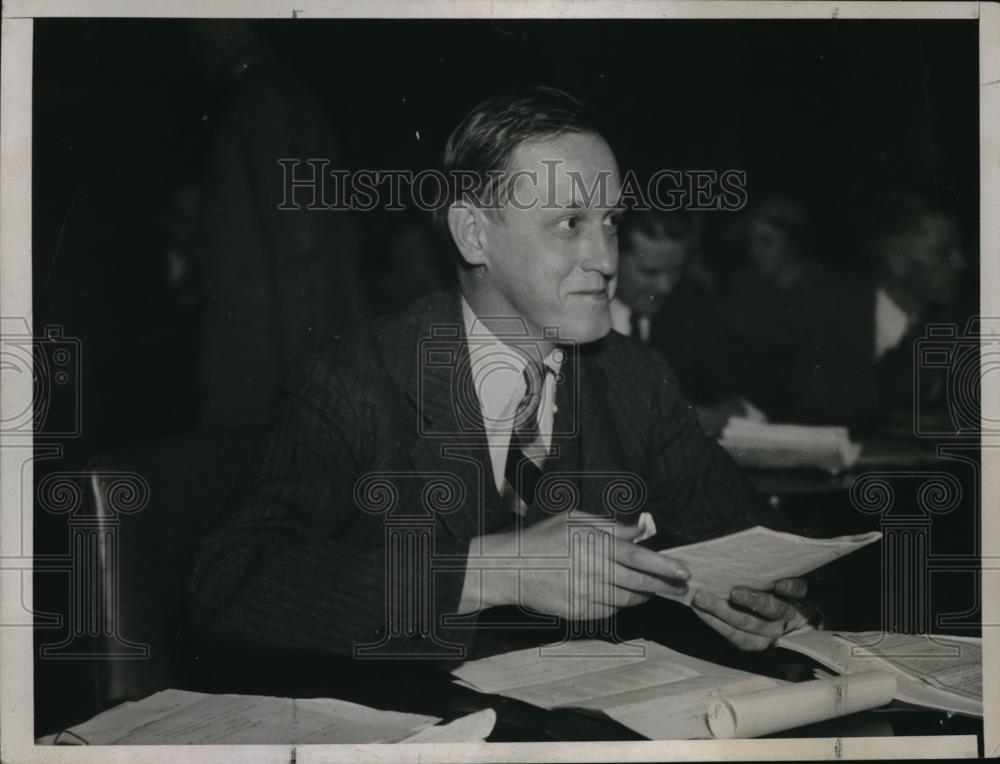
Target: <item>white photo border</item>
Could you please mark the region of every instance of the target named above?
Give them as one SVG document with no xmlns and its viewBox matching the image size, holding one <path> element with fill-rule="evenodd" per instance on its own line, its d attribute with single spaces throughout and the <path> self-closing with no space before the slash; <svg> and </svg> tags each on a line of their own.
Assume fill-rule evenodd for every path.
<svg viewBox="0 0 1000 764">
<path fill-rule="evenodd" d="M 995 127 L 1000 121 L 1000 5 L 974 2 L 737 2 L 733 0 L 664 2 L 649 0 L 549 0 L 542 2 L 391 0 L 374 6 L 357 0 L 204 0 L 197 2 L 154 0 L 140 4 L 127 0 L 11 0 L 4 4 L 0 62 L 0 315 L 23 317 L 31 324 L 31 190 L 33 18 L 89 17 L 318 19 L 323 18 L 451 18 L 586 19 L 606 17 L 643 19 L 840 19 L 979 19 L 980 59 L 981 315 L 1000 316 L 1000 268 L 996 248 L 1000 235 L 1000 163 L 1000 145 Z M 435 744 L 431 752 L 427 745 L 107 746 L 74 747 L 34 745 L 33 629 L 27 626 L 0 627 L 0 760 L 7 762 L 190 762 L 195 761 L 304 762 L 493 761 L 535 761 L 782 760 L 976 757 L 976 736 L 961 735 L 894 738 L 871 738 L 553 743 Z M 1000 623 L 1000 437 L 984 433 L 982 441 L 982 610 L 984 661 L 984 755 L 1000 756 L 1000 671 L 985 671 L 985 666 L 1000 667 L 1000 631 L 990 627 Z M 22 504 L 21 480 L 32 481 L 31 442 L 0 431 L 0 529 L 0 562 L 23 557 L 32 537 L 32 506 Z M 32 376 L 0 368 L 0 419 L 31 405 Z M 0 575 L 0 624 L 21 607 L 32 609 L 31 570 L 24 576 Z M 983 408 L 1000 403 L 1000 381 L 984 373 L 982 391 Z"/>
</svg>

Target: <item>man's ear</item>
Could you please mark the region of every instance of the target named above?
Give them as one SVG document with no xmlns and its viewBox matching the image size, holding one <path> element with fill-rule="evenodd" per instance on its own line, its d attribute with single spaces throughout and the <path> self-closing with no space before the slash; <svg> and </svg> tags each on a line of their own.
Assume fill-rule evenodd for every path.
<svg viewBox="0 0 1000 764">
<path fill-rule="evenodd" d="M 448 224 L 452 237 L 458 248 L 463 259 L 470 265 L 487 265 L 485 219 L 482 211 L 474 206 L 463 202 L 454 202 L 449 208 L 447 216 Z"/>
</svg>

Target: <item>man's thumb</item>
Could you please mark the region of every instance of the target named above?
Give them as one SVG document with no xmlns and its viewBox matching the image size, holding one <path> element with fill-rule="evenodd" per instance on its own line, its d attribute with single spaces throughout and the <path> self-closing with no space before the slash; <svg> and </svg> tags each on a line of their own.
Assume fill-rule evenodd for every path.
<svg viewBox="0 0 1000 764">
<path fill-rule="evenodd" d="M 616 538 L 627 541 L 632 541 L 639 537 L 644 531 L 643 527 L 638 523 L 632 525 L 616 522 L 615 529 L 615 534 Z"/>
</svg>

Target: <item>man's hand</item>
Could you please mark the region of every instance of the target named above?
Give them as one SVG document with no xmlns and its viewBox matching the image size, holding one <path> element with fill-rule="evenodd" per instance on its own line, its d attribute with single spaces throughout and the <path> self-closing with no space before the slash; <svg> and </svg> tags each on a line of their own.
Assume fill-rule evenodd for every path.
<svg viewBox="0 0 1000 764">
<path fill-rule="evenodd" d="M 561 513 L 515 532 L 482 537 L 484 559 L 493 570 L 483 570 L 481 579 L 476 579 L 474 549 L 463 595 L 463 609 L 475 599 L 480 607 L 515 604 L 529 610 L 575 620 L 592 620 L 608 617 L 621 608 L 641 604 L 658 592 L 681 595 L 687 592 L 686 581 L 691 575 L 683 564 L 631 542 L 642 530 L 638 527 L 609 522 L 606 518 L 575 513 Z M 476 580 L 480 581 L 478 594 L 469 595 Z"/>
<path fill-rule="evenodd" d="M 739 648 L 750 651 L 760 651 L 769 648 L 778 637 L 803 625 L 808 622 L 808 608 L 801 600 L 807 593 L 807 582 L 800 578 L 777 580 L 772 592 L 761 591 L 739 586 L 733 588 L 728 600 L 704 591 L 698 591 L 693 600 L 694 610 L 702 620 Z"/>
</svg>

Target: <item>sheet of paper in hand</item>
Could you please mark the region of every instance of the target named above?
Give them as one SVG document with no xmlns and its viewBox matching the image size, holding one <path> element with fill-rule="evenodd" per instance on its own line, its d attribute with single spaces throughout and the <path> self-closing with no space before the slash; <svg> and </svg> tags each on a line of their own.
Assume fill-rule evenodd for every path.
<svg viewBox="0 0 1000 764">
<path fill-rule="evenodd" d="M 689 545 L 664 549 L 660 553 L 684 563 L 691 572 L 687 594 L 682 596 L 660 595 L 690 604 L 695 592 L 699 590 L 707 591 L 722 597 L 728 597 L 733 587 L 739 585 L 766 591 L 779 579 L 801 576 L 880 539 L 880 532 L 826 539 L 814 539 L 776 531 L 760 526 L 756 526 L 733 534 Z"/>
</svg>

